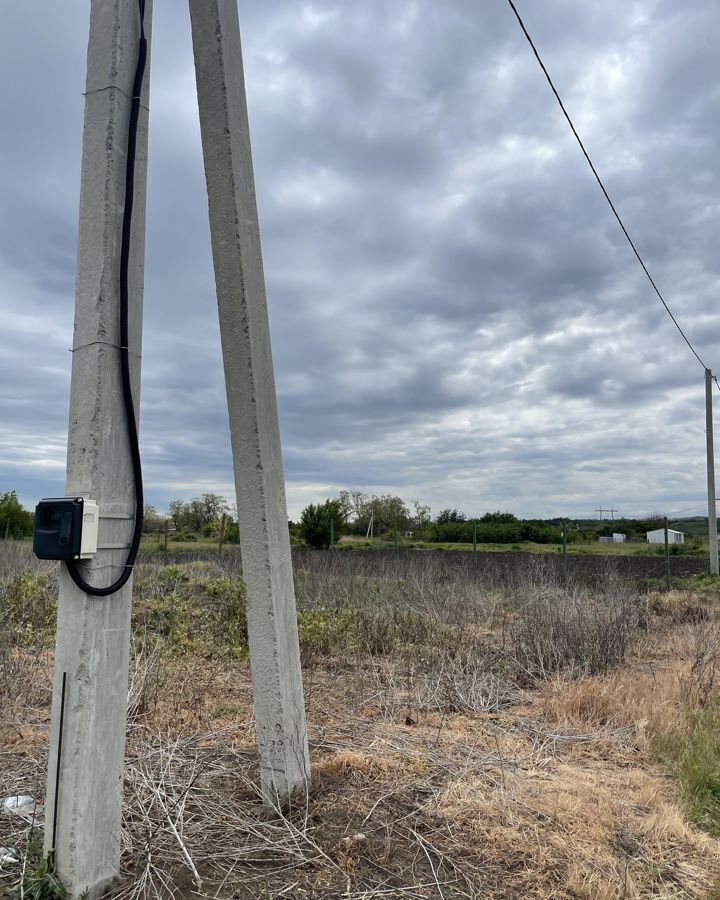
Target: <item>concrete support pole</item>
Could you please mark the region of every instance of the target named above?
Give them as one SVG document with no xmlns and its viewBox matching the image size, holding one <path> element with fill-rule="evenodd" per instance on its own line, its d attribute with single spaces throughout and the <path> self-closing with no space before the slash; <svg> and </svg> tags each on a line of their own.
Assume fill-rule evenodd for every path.
<svg viewBox="0 0 720 900">
<path fill-rule="evenodd" d="M 711 575 L 717 576 L 719 572 L 716 497 L 715 479 L 712 390 L 712 372 L 708 368 L 705 373 L 706 415 L 707 482 L 708 496 L 708 531 L 709 553 L 709 570 Z"/>
<path fill-rule="evenodd" d="M 100 510 L 99 551 L 82 569 L 85 579 L 98 586 L 110 585 L 122 573 L 134 524 L 134 486 L 122 400 L 119 347 L 119 263 L 125 190 L 125 172 L 131 98 L 139 44 L 140 16 L 138 0 L 92 0 L 88 51 L 67 468 L 67 493 L 97 500 Z M 62 566 L 60 580 L 46 810 L 45 849 L 53 850 L 57 872 L 71 897 L 96 896 L 110 883 L 119 870 L 132 580 L 118 593 L 106 598 L 90 597 L 76 587 Z M 137 138 L 132 239 L 129 266 L 131 372 L 136 406 L 139 402 L 147 145 L 148 67 Z M 152 0 L 145 0 L 145 29 L 149 41 Z M 62 717 L 62 752 L 58 757 Z"/>
<path fill-rule="evenodd" d="M 309 765 L 293 578 L 274 379 L 251 154 L 239 26 L 236 0 L 189 0 L 213 254 L 232 443 L 243 571 L 247 591 L 250 656 L 263 797 L 272 806 L 308 789 Z"/>
</svg>

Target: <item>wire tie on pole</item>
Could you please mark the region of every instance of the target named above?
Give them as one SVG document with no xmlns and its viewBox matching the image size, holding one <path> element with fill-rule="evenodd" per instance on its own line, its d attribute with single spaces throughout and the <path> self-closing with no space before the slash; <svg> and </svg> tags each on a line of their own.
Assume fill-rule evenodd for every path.
<svg viewBox="0 0 720 900">
<path fill-rule="evenodd" d="M 90 95 L 105 92 L 112 90 L 116 90 L 125 96 L 129 101 L 139 100 L 143 99 L 139 96 L 134 96 L 118 85 L 114 84 L 110 84 L 103 87 L 82 92 L 82 96 L 86 97 Z M 140 103 L 141 108 L 149 112 L 149 105 L 141 104 Z"/>
<path fill-rule="evenodd" d="M 136 351 L 132 350 L 128 347 L 115 344 L 111 342 L 99 339 L 73 348 L 69 348 L 69 352 L 74 353 L 92 346 L 99 345 L 105 345 L 122 351 L 126 351 L 141 360 L 142 355 Z"/>
</svg>

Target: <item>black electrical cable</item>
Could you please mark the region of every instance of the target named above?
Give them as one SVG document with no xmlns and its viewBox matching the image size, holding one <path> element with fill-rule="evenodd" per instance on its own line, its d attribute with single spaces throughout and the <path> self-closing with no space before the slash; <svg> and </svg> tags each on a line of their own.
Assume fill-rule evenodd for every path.
<svg viewBox="0 0 720 900">
<path fill-rule="evenodd" d="M 134 481 L 136 504 L 134 530 L 123 574 L 112 584 L 106 587 L 97 587 L 90 584 L 81 576 L 76 560 L 67 561 L 68 572 L 77 586 L 87 594 L 94 596 L 108 596 L 120 590 L 130 578 L 138 551 L 142 533 L 144 499 L 136 413 L 131 384 L 129 350 L 129 293 L 128 280 L 134 192 L 137 134 L 143 83 L 147 57 L 147 43 L 144 26 L 145 0 L 139 0 L 140 33 L 137 63 L 133 85 L 128 134 L 125 191 L 120 260 L 120 357 L 123 401 Z"/>
<path fill-rule="evenodd" d="M 676 328 L 695 357 L 705 370 L 707 367 L 684 332 L 658 287 L 632 239 L 592 161 L 576 128 L 560 96 L 528 30 L 513 0 L 507 0 L 524 34 L 572 132 L 599 186 L 634 254 L 656 294 Z M 719 390 L 720 384 L 714 379 Z"/>
</svg>

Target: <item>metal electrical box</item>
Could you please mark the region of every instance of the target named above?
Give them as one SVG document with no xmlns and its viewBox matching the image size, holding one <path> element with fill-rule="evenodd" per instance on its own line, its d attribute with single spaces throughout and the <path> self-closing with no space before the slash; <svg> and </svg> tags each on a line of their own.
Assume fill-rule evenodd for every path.
<svg viewBox="0 0 720 900">
<path fill-rule="evenodd" d="M 97 552 L 98 530 L 98 506 L 94 501 L 80 497 L 50 498 L 41 500 L 36 507 L 34 528 L 33 549 L 36 556 L 41 559 L 67 560 L 91 558 Z"/>
</svg>

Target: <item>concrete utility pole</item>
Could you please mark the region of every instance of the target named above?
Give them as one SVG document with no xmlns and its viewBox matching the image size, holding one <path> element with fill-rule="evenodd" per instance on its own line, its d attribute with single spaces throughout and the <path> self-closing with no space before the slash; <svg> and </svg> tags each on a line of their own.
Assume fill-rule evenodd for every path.
<svg viewBox="0 0 720 900">
<path fill-rule="evenodd" d="M 707 481 L 708 497 L 708 531 L 709 553 L 709 570 L 711 575 L 717 576 L 719 572 L 716 500 L 715 483 L 713 409 L 712 398 L 712 373 L 710 369 L 705 370 L 706 416 Z"/>
<path fill-rule="evenodd" d="M 123 572 L 134 523 L 135 497 L 120 379 L 119 326 L 119 262 L 124 205 L 129 119 L 140 38 L 140 12 L 138 0 L 92 0 L 87 64 L 74 334 L 67 465 L 67 495 L 90 497 L 100 505 L 99 552 L 82 568 L 84 578 L 97 587 L 112 584 Z M 63 565 L 60 578 L 46 810 L 45 850 L 54 852 L 56 871 L 71 897 L 97 896 L 119 872 L 132 578 L 116 595 L 100 598 L 87 595 L 75 585 Z M 139 398 L 144 250 L 149 64 L 145 71 L 138 128 L 129 270 L 129 340 L 132 385 L 137 409 Z M 146 0 L 144 22 L 149 42 L 153 0 Z"/>
<path fill-rule="evenodd" d="M 223 548 L 225 527 L 226 518 L 226 514 L 224 512 L 222 515 L 219 534 L 219 556 L 221 556 Z"/>
<path fill-rule="evenodd" d="M 210 224 L 232 442 L 243 570 L 247 592 L 250 657 L 263 797 L 272 806 L 308 789 L 309 763 L 293 579 L 276 399 L 254 183 L 237 6 L 236 0 L 189 0 L 202 139 L 209 203 Z"/>
</svg>

